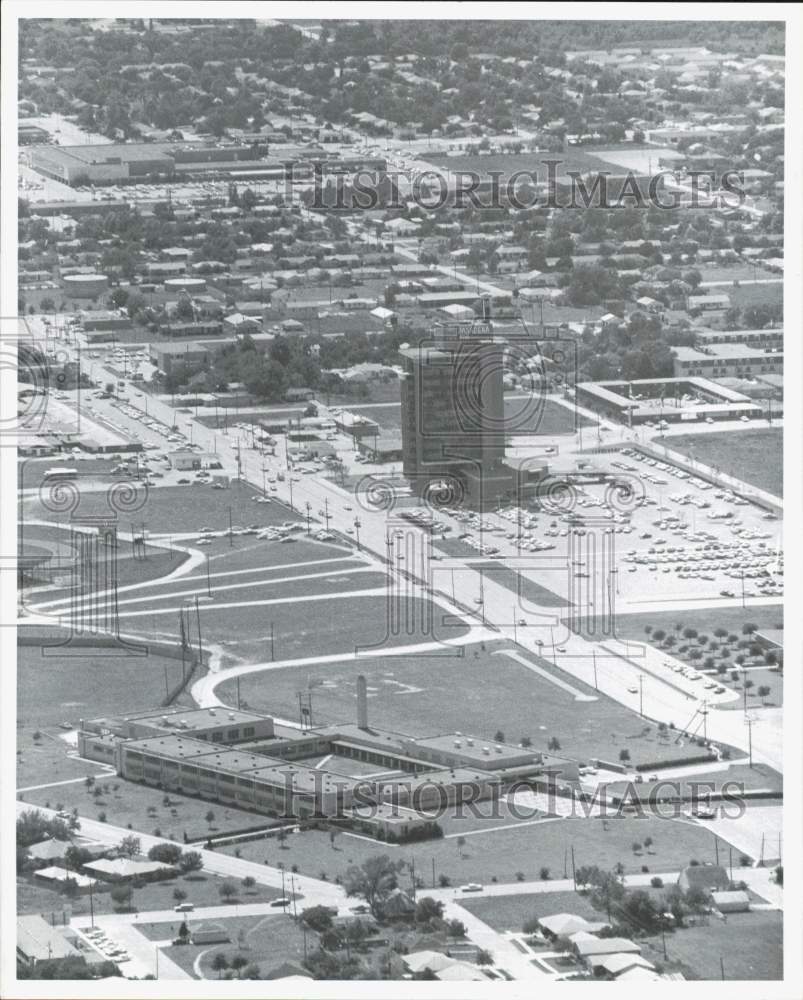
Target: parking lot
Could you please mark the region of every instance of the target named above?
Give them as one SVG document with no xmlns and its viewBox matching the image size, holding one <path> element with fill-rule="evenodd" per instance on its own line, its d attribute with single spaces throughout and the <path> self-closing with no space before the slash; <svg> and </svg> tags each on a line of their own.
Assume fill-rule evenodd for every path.
<svg viewBox="0 0 803 1000">
<path fill-rule="evenodd" d="M 620 488 L 616 481 L 581 483 L 569 475 L 566 485 L 524 508 L 512 507 L 481 515 L 453 508 L 441 510 L 433 527 L 433 543 L 437 549 L 439 538 L 457 539 L 481 555 L 527 571 L 517 557 L 537 556 L 533 569 L 540 583 L 569 601 L 572 593 L 616 591 L 607 597 L 619 607 L 693 601 L 775 600 L 783 595 L 783 558 L 779 551 L 781 524 L 777 517 L 732 492 L 721 489 L 670 464 L 625 447 L 610 464 L 622 476 Z M 613 547 L 611 556 L 603 556 L 603 544 Z"/>
</svg>

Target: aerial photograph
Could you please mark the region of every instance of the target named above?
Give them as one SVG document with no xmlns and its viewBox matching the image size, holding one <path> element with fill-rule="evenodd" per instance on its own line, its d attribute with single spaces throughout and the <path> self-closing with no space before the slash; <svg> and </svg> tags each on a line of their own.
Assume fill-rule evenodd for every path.
<svg viewBox="0 0 803 1000">
<path fill-rule="evenodd" d="M 17 391 L 7 510 L 16 522 L 16 606 L 2 610 L 17 661 L 4 736 L 11 783 L 5 809 L 16 857 L 16 955 L 4 970 L 13 996 L 317 996 L 323 979 L 350 996 L 553 996 L 567 983 L 708 984 L 710 997 L 752 982 L 751 997 L 793 997 L 799 947 L 784 946 L 784 224 L 786 51 L 799 41 L 776 7 L 740 20 L 693 20 L 695 7 L 676 4 L 674 19 L 561 20 L 542 4 L 496 20 L 492 5 L 446 5 L 412 21 L 358 5 L 321 17 L 285 17 L 258 3 L 251 18 L 190 4 L 77 4 L 76 15 L 15 6 L 11 137 L 17 264 L 3 329 L 16 351 Z M 99 982 L 80 995 L 64 979 Z"/>
</svg>

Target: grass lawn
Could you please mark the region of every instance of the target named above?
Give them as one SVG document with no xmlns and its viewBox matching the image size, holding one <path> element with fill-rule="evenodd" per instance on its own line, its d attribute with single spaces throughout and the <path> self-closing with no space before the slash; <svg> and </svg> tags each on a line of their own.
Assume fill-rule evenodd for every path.
<svg viewBox="0 0 803 1000">
<path fill-rule="evenodd" d="M 214 604 L 201 610 L 203 632 L 222 644 L 227 651 L 247 662 L 265 662 L 271 659 L 271 628 L 272 624 L 275 660 L 286 660 L 339 653 L 352 654 L 358 649 L 393 647 L 431 641 L 431 637 L 419 631 L 424 602 L 416 600 L 415 619 L 419 626 L 413 631 L 390 636 L 388 621 L 388 601 L 386 595 L 334 598 L 343 588 L 342 582 L 339 587 L 331 586 L 325 591 L 333 594 L 333 599 L 215 610 Z M 246 697 L 268 691 L 273 682 L 273 672 L 269 682 L 259 677 L 242 678 L 242 693 Z M 175 634 L 177 630 L 176 614 L 154 618 L 150 627 Z M 348 585 L 349 591 L 366 588 L 372 585 L 370 574 L 359 574 Z M 448 631 L 448 638 L 465 634 L 466 627 L 455 623 Z M 137 623 L 137 628 L 148 627 L 149 618 L 125 619 Z M 262 698 L 262 703 L 280 715 L 274 700 Z M 297 713 L 297 695 L 294 694 L 295 708 L 289 710 L 293 719 Z M 373 580 L 373 586 L 384 586 L 377 580 Z"/>
<path fill-rule="evenodd" d="M 263 525 L 302 520 L 301 516 L 276 503 L 256 505 L 250 499 L 260 491 L 247 484 L 233 482 L 226 490 L 215 490 L 208 486 L 170 486 L 151 488 L 143 505 L 137 512 L 120 517 L 125 528 L 132 519 L 138 526 L 144 523 L 148 533 L 181 533 L 208 526 L 215 530 L 228 530 L 230 509 L 233 524 L 244 526 L 254 522 Z M 106 491 L 82 493 L 80 507 L 81 515 L 109 513 Z M 55 520 L 53 514 L 45 508 L 38 499 L 24 501 L 25 515 L 28 519 Z"/>
<path fill-rule="evenodd" d="M 563 878 L 564 862 L 570 866 L 570 849 L 574 847 L 576 865 L 595 864 L 610 870 L 620 861 L 628 874 L 641 872 L 643 864 L 656 872 L 677 871 L 694 857 L 701 862 L 715 860 L 714 840 L 709 831 L 694 824 L 651 817 L 609 819 L 606 830 L 600 820 L 580 818 L 549 820 L 509 828 L 467 835 L 465 845 L 459 847 L 456 837 L 394 847 L 342 832 L 331 845 L 327 831 L 310 830 L 287 837 L 284 848 L 276 841 L 247 842 L 241 845 L 242 858 L 263 862 L 266 857 L 271 865 L 298 866 L 299 872 L 316 878 L 325 873 L 330 880 L 343 875 L 348 867 L 380 854 L 389 854 L 394 860 L 412 861 L 430 888 L 434 860 L 436 879 L 445 874 L 454 886 L 472 882 L 515 882 L 517 872 L 522 872 L 527 880 L 538 880 L 541 867 L 548 867 L 553 878 Z M 634 854 L 631 846 L 649 835 L 654 841 L 649 853 Z M 232 847 L 221 847 L 223 853 L 233 853 Z M 720 853 L 726 844 L 720 839 Z M 499 822 L 487 820 L 489 827 Z"/>
<path fill-rule="evenodd" d="M 738 287 L 723 288 L 713 290 L 726 292 L 730 296 L 731 305 L 742 309 L 759 304 L 782 305 L 783 301 L 783 279 L 777 275 L 777 280 L 769 284 L 743 284 Z"/>
<path fill-rule="evenodd" d="M 150 709 L 160 704 L 167 690 L 172 690 L 181 680 L 182 660 L 161 656 L 148 649 L 145 643 L 145 655 L 110 655 L 101 647 L 63 647 L 63 653 L 58 646 L 43 649 L 40 645 L 18 647 L 18 724 L 27 727 L 54 727 L 66 720 L 77 725 L 79 719 Z M 51 780 L 50 772 L 40 772 L 36 777 L 40 781 Z"/>
<path fill-rule="evenodd" d="M 25 802 L 41 806 L 47 801 L 60 801 L 69 813 L 76 806 L 80 815 L 95 819 L 101 812 L 105 812 L 108 824 L 125 827 L 130 823 L 133 829 L 155 834 L 157 828 L 164 837 L 181 842 L 185 831 L 190 842 L 204 840 L 209 834 L 228 832 L 269 823 L 265 816 L 256 813 L 208 802 L 170 792 L 171 806 L 163 805 L 164 793 L 157 789 L 124 780 L 115 775 L 98 779 L 97 786 L 102 787 L 103 793 L 98 799 L 80 782 L 25 793 Z M 210 808 L 215 817 L 209 826 L 205 817 Z M 94 773 L 90 765 L 84 773 Z M 155 812 L 148 813 L 148 807 L 154 807 Z"/>
<path fill-rule="evenodd" d="M 244 956 L 251 963 L 257 964 L 263 975 L 285 962 L 301 963 L 304 956 L 304 938 L 301 928 L 291 919 L 278 913 L 263 916 L 243 918 L 223 918 L 205 921 L 193 920 L 189 913 L 188 925 L 191 930 L 223 927 L 229 932 L 231 939 L 229 944 L 172 946 L 162 950 L 164 954 L 195 978 L 194 962 L 201 954 L 200 969 L 203 979 L 217 979 L 219 974 L 211 969 L 215 954 L 222 953 L 230 960 L 237 954 Z M 316 949 L 317 934 L 307 931 L 307 945 L 310 950 Z"/>
<path fill-rule="evenodd" d="M 511 434 L 574 434 L 578 426 L 591 426 L 593 421 L 550 399 L 544 400 L 524 396 L 520 391 L 506 394 L 504 401 L 506 418 L 508 422 L 507 432 Z M 369 406 L 359 405 L 352 407 L 359 414 L 373 420 L 387 431 L 398 431 L 401 425 L 401 404 L 392 406 L 381 405 Z"/>
<path fill-rule="evenodd" d="M 138 911 L 173 910 L 176 900 L 173 895 L 174 890 L 180 889 L 186 893 L 186 901 L 191 902 L 197 907 L 227 905 L 235 913 L 236 903 L 266 903 L 280 896 L 280 891 L 258 884 L 250 889 L 243 888 L 238 880 L 222 878 L 208 873 L 201 872 L 157 882 L 151 882 L 133 890 L 133 907 Z M 70 900 L 64 894 L 37 881 L 32 874 L 17 877 L 18 913 L 59 912 L 68 905 L 74 916 L 90 915 L 90 903 L 88 895 L 80 895 Z M 108 914 L 120 912 L 110 895 L 110 884 L 93 892 L 93 905 L 95 914 Z M 175 923 L 146 924 L 147 931 L 142 931 L 153 940 L 162 940 L 171 936 L 170 927 L 175 935 L 181 922 L 181 916 L 177 914 Z M 221 885 L 228 880 L 237 886 L 239 893 L 231 903 L 224 903 L 219 891 Z M 158 933 L 154 928 L 162 928 Z"/>
<path fill-rule="evenodd" d="M 509 930 L 515 932 L 521 931 L 524 923 L 535 917 L 543 917 L 560 913 L 570 913 L 592 921 L 604 920 L 606 916 L 592 906 L 587 894 L 568 892 L 551 892 L 489 897 L 460 900 L 460 905 L 465 909 L 496 930 L 503 932 Z"/>
<path fill-rule="evenodd" d="M 361 673 L 367 677 L 370 721 L 378 727 L 417 736 L 459 731 L 490 741 L 500 728 L 509 742 L 516 743 L 525 735 L 532 737 L 534 748 L 546 750 L 550 737 L 558 737 L 563 752 L 582 761 L 595 757 L 617 760 L 620 748 L 627 745 L 634 763 L 682 757 L 684 749 L 659 741 L 655 725 L 646 724 L 635 713 L 600 693 L 596 701 L 577 702 L 572 695 L 507 656 L 494 654 L 494 649 L 517 649 L 504 640 L 491 644 L 451 649 L 435 655 L 411 654 L 275 670 L 241 677 L 241 695 L 252 709 L 274 712 L 278 717 L 296 719 L 298 712 L 298 690 L 310 684 L 313 692 L 313 709 L 317 724 L 355 719 L 356 677 Z M 217 689 L 220 697 L 231 705 L 235 698 L 235 682 L 226 682 Z M 566 675 L 541 658 L 537 665 L 564 680 Z M 595 693 L 572 677 L 571 684 L 582 692 Z"/>
<path fill-rule="evenodd" d="M 692 783 L 710 783 L 718 791 L 725 782 L 738 782 L 743 784 L 746 789 L 771 788 L 781 791 L 783 784 L 782 775 L 765 765 L 757 763 L 751 769 L 747 764 L 739 762 L 732 765 L 725 770 L 695 773 L 686 778 L 663 779 L 663 781 L 678 782 L 681 794 L 692 795 Z M 640 797 L 646 797 L 659 783 L 645 781 L 636 788 Z M 609 782 L 606 787 L 613 794 L 624 792 L 628 786 L 626 782 Z M 664 795 L 672 794 L 672 790 L 665 787 L 657 794 Z M 696 793 L 702 796 L 705 789 L 701 789 Z"/>
<path fill-rule="evenodd" d="M 579 427 L 595 426 L 595 422 L 576 411 L 570 406 L 566 406 L 549 399 L 544 400 L 524 396 L 520 393 L 505 395 L 505 414 L 508 422 L 507 433 L 528 435 L 537 434 L 547 435 L 554 434 L 574 435 Z"/>
<path fill-rule="evenodd" d="M 645 939 L 642 955 L 647 959 L 663 966 L 666 971 L 681 971 L 687 979 L 721 980 L 723 968 L 725 980 L 775 980 L 783 978 L 783 917 L 781 911 L 753 911 L 745 913 L 735 913 L 727 915 L 727 921 L 711 918 L 707 924 L 680 929 L 666 936 L 668 961 L 663 961 L 663 949 L 660 935 Z"/>
<path fill-rule="evenodd" d="M 739 479 L 751 485 L 765 490 L 781 498 L 783 491 L 783 428 L 767 426 L 763 428 L 746 428 L 737 432 L 708 433 L 673 436 L 668 444 L 672 449 L 690 456 L 693 450 L 694 459 Z"/>
<path fill-rule="evenodd" d="M 43 730 L 41 738 L 37 741 L 33 741 L 33 734 L 37 729 L 29 724 L 25 726 L 20 725 L 17 731 L 17 747 L 19 752 L 17 756 L 17 788 L 23 788 L 48 782 L 69 781 L 73 779 L 82 779 L 88 775 L 104 775 L 108 773 L 101 765 L 94 762 L 80 760 L 67 755 L 68 745 L 53 733 Z M 51 790 L 50 798 L 53 805 L 61 800 L 60 785 Z"/>
<path fill-rule="evenodd" d="M 482 174 L 498 172 L 502 180 L 517 172 L 530 171 L 537 174 L 537 180 L 543 181 L 547 179 L 547 161 L 558 161 L 558 165 L 555 169 L 558 176 L 565 176 L 570 171 L 592 172 L 611 171 L 610 163 L 599 156 L 579 148 L 572 148 L 567 151 L 559 152 L 535 152 L 484 154 L 476 154 L 466 153 L 455 156 L 440 154 L 428 155 L 422 152 L 421 156 L 429 162 L 455 172 L 463 171 Z"/>
</svg>

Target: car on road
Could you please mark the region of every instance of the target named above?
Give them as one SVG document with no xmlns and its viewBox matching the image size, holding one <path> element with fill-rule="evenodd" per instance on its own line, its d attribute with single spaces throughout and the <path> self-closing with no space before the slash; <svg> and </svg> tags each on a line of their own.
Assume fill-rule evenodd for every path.
<svg viewBox="0 0 803 1000">
<path fill-rule="evenodd" d="M 276 899 L 271 901 L 269 905 L 274 908 L 283 907 L 289 906 L 291 903 L 291 899 L 287 897 L 280 897 Z"/>
<path fill-rule="evenodd" d="M 194 904 L 189 902 L 185 902 L 179 904 L 174 907 L 174 911 L 179 913 L 188 912 L 192 912 L 194 909 Z"/>
<path fill-rule="evenodd" d="M 177 482 L 182 485 L 189 484 L 190 480 L 186 478 L 179 478 Z"/>
<path fill-rule="evenodd" d="M 634 694 L 638 693 L 638 688 L 634 686 L 629 686 L 627 689 L 628 693 Z"/>
<path fill-rule="evenodd" d="M 476 883 L 469 883 L 460 887 L 460 891 L 465 893 L 472 892 L 481 892 L 483 889 L 483 885 Z"/>
</svg>

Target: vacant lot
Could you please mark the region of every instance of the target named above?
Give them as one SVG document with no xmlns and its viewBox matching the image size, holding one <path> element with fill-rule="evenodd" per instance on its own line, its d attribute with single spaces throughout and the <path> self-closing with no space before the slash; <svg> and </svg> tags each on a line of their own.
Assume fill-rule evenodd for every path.
<svg viewBox="0 0 803 1000">
<path fill-rule="evenodd" d="M 145 884 L 133 890 L 132 908 L 138 911 L 173 910 L 177 901 L 173 894 L 176 889 L 186 893 L 186 902 L 192 902 L 196 907 L 228 905 L 234 914 L 237 903 L 266 903 L 280 896 L 280 891 L 258 884 L 247 889 L 236 879 L 225 879 L 215 875 L 201 872 Z M 31 874 L 18 877 L 17 888 L 19 912 L 25 913 L 42 912 L 60 912 L 66 904 L 72 908 L 73 916 L 90 915 L 90 902 L 88 896 L 80 895 L 70 900 L 62 893 L 40 882 Z M 110 884 L 102 884 L 93 894 L 94 913 L 101 914 L 121 912 L 110 896 Z M 175 923 L 146 924 L 143 933 L 150 937 L 154 932 L 152 928 L 159 927 L 161 936 L 152 939 L 163 940 L 176 935 L 182 918 L 177 914 Z M 239 890 L 229 903 L 225 903 L 219 889 L 227 880 Z"/>
<path fill-rule="evenodd" d="M 716 292 L 725 292 L 729 295 L 732 306 L 744 309 L 750 306 L 764 304 L 781 306 L 783 302 L 783 279 L 779 277 L 775 282 L 763 284 L 750 284 L 744 283 L 737 287 L 725 287 L 712 290 Z M 761 272 L 757 277 L 762 277 Z"/>
<path fill-rule="evenodd" d="M 277 503 L 255 504 L 250 499 L 258 492 L 251 486 L 234 482 L 227 490 L 216 490 L 208 486 L 170 486 L 154 488 L 139 494 L 143 502 L 137 510 L 119 516 L 122 524 L 126 530 L 132 521 L 139 529 L 143 524 L 148 533 L 180 533 L 199 529 L 204 526 L 217 530 L 228 530 L 230 523 L 242 526 L 257 522 L 260 526 L 292 521 L 301 521 L 300 517 Z M 109 510 L 106 491 L 82 493 L 79 510 L 81 515 L 108 514 Z M 25 501 L 25 516 L 30 519 L 56 520 L 38 498 Z"/>
<path fill-rule="evenodd" d="M 726 921 L 711 918 L 705 925 L 680 929 L 665 937 L 668 961 L 664 962 L 661 935 L 645 939 L 643 956 L 662 966 L 668 971 L 675 970 L 683 972 L 687 979 L 720 980 L 724 972 L 725 980 L 775 980 L 783 978 L 783 917 L 780 911 L 757 911 L 729 914 Z"/>
<path fill-rule="evenodd" d="M 544 917 L 561 913 L 570 913 L 592 921 L 605 920 L 605 914 L 595 910 L 586 894 L 570 892 L 551 892 L 477 898 L 473 899 L 469 897 L 460 901 L 461 906 L 498 931 L 521 931 L 525 922 L 536 917 Z M 558 877 L 562 876 L 562 871 L 553 873 Z"/>
<path fill-rule="evenodd" d="M 737 432 L 730 432 L 680 435 L 671 439 L 671 448 L 689 456 L 693 455 L 694 459 L 739 479 L 750 485 L 763 489 L 781 498 L 783 492 L 783 429 L 776 427 L 746 428 Z"/>
<path fill-rule="evenodd" d="M 432 885 L 433 861 L 436 884 L 443 874 L 456 886 L 469 882 L 514 882 L 519 871 L 528 880 L 539 880 L 541 867 L 547 867 L 552 878 L 563 878 L 565 863 L 570 878 L 571 850 L 573 846 L 576 866 L 595 864 L 609 870 L 621 861 L 627 873 L 641 872 L 644 865 L 656 872 L 677 871 L 694 857 L 701 862 L 715 860 L 714 841 L 709 831 L 689 823 L 652 817 L 611 819 L 607 821 L 579 818 L 549 819 L 511 826 L 489 819 L 479 832 L 472 833 L 467 827 L 477 828 L 477 818 L 467 820 L 465 844 L 459 844 L 457 836 L 400 846 L 391 846 L 343 832 L 331 844 L 328 832 L 310 830 L 287 837 L 283 847 L 275 840 L 244 843 L 241 847 L 241 857 L 273 865 L 298 866 L 300 873 L 316 877 L 326 874 L 329 880 L 343 875 L 350 864 L 359 864 L 378 854 L 388 854 L 395 860 L 412 861 L 428 887 Z M 654 838 L 651 848 L 635 854 L 631 844 L 642 843 L 647 836 Z M 232 847 L 219 848 L 226 853 L 233 853 Z"/>
<path fill-rule="evenodd" d="M 101 764 L 82 760 L 68 754 L 70 747 L 54 733 L 40 730 L 36 727 L 18 725 L 17 734 L 17 787 L 21 788 L 55 782 L 80 782 L 88 775 L 106 776 L 108 772 Z M 50 800 L 54 808 L 62 799 L 60 792 L 62 786 L 56 785 L 50 789 Z M 39 731 L 39 739 L 32 738 Z"/>
<path fill-rule="evenodd" d="M 574 696 L 510 657 L 494 654 L 494 649 L 519 649 L 503 641 L 486 647 L 445 648 L 433 655 L 414 654 L 281 669 L 241 677 L 241 694 L 251 708 L 294 719 L 298 714 L 298 689 L 311 686 L 314 716 L 319 724 L 355 719 L 357 674 L 365 674 L 368 685 L 370 721 L 378 727 L 417 736 L 460 731 L 491 741 L 499 729 L 514 744 L 529 735 L 536 750 L 546 750 L 549 739 L 556 737 L 566 755 L 582 760 L 598 757 L 617 760 L 620 748 L 628 747 L 633 762 L 678 758 L 686 752 L 669 740 L 659 739 L 656 727 L 639 718 L 635 713 L 570 677 L 571 685 L 581 693 L 598 694 L 597 701 L 576 701 Z M 554 677 L 565 680 L 568 676 L 544 660 L 527 653 L 526 659 Z M 232 705 L 236 698 L 234 682 L 227 682 L 217 689 L 220 697 Z"/>
<path fill-rule="evenodd" d="M 167 693 L 180 683 L 182 675 L 182 660 L 160 656 L 142 644 L 140 656 L 135 649 L 129 654 L 111 655 L 101 647 L 62 647 L 20 646 L 18 653 L 18 723 L 25 726 L 54 727 L 66 720 L 77 725 L 79 719 L 150 709 L 160 706 Z M 44 781 L 49 777 L 44 773 L 39 780 Z"/>
<path fill-rule="evenodd" d="M 452 156 L 441 154 L 427 156 L 422 154 L 429 162 L 455 172 L 461 171 L 486 175 L 496 172 L 503 179 L 517 172 L 531 172 L 537 174 L 537 181 L 548 181 L 548 161 L 557 161 L 556 175 L 565 176 L 570 171 L 578 171 L 583 173 L 606 171 L 613 173 L 610 163 L 588 151 L 572 148 L 567 151 L 557 152 L 543 152 L 484 154 L 467 154 Z"/>
<path fill-rule="evenodd" d="M 541 399 L 518 392 L 506 394 L 504 402 L 507 423 L 506 432 L 512 434 L 574 434 L 579 426 L 592 426 L 592 421 L 568 407 L 549 399 Z M 351 408 L 361 415 L 373 420 L 386 431 L 399 431 L 401 424 L 401 405 L 390 405 L 356 406 Z"/>
</svg>

